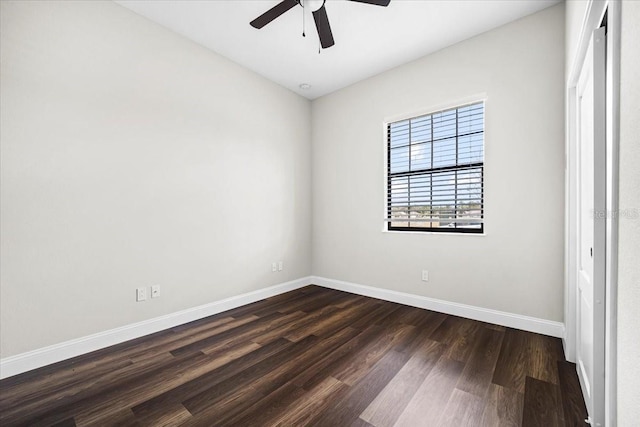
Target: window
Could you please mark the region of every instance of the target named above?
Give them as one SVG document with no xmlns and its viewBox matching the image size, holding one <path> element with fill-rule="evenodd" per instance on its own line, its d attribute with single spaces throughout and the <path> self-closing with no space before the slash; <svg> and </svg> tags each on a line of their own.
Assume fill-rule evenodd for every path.
<svg viewBox="0 0 640 427">
<path fill-rule="evenodd" d="M 484 102 L 479 102 L 387 124 L 387 222 L 389 230 L 470 233 L 482 233 L 484 229 L 483 221 L 484 215 L 483 178 L 484 156 Z"/>
</svg>

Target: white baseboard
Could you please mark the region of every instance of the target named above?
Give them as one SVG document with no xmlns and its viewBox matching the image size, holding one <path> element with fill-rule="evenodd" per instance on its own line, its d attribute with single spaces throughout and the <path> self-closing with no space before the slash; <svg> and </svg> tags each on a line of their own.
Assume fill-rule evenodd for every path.
<svg viewBox="0 0 640 427">
<path fill-rule="evenodd" d="M 468 305 L 441 300 L 423 296 L 374 287 L 337 280 L 322 277 L 312 276 L 311 283 L 329 288 L 407 305 L 476 320 L 560 338 L 564 337 L 564 323 L 552 321 L 521 315 Z"/>
<path fill-rule="evenodd" d="M 0 379 L 9 377 L 64 360 L 157 332 L 209 316 L 254 302 L 302 287 L 312 282 L 309 276 L 299 279 L 195 307 L 117 328 L 64 342 L 5 358 L 0 360 Z"/>
<path fill-rule="evenodd" d="M 462 304 L 411 294 L 316 276 L 310 276 L 277 285 L 151 319 L 42 348 L 6 358 L 0 360 L 0 379 L 9 377 L 133 339 L 157 332 L 209 316 L 312 284 L 361 295 L 481 321 L 561 338 L 564 334 L 564 324 L 562 323 Z"/>
</svg>

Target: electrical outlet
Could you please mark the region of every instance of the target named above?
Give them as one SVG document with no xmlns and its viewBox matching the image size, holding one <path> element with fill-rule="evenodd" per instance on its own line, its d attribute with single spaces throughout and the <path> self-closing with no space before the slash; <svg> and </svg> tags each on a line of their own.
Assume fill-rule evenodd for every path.
<svg viewBox="0 0 640 427">
<path fill-rule="evenodd" d="M 272 272 L 276 272 L 277 270 L 277 264 L 278 263 L 274 262 L 272 264 Z"/>
<path fill-rule="evenodd" d="M 282 271 L 283 269 L 283 261 L 279 261 L 278 266 L 278 271 Z"/>
<path fill-rule="evenodd" d="M 153 285 L 151 288 L 151 298 L 156 298 L 160 296 L 160 285 Z"/>
<path fill-rule="evenodd" d="M 136 301 L 138 302 L 145 301 L 147 298 L 147 291 L 146 287 L 136 288 Z"/>
<path fill-rule="evenodd" d="M 429 279 L 429 274 L 428 270 L 422 270 L 422 281 L 423 281 L 427 282 Z"/>
</svg>

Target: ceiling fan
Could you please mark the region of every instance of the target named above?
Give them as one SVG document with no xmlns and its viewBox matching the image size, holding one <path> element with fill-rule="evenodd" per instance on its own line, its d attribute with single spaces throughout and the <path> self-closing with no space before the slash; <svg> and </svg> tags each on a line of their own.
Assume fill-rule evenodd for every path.
<svg viewBox="0 0 640 427">
<path fill-rule="evenodd" d="M 260 29 L 297 5 L 309 7 L 312 11 L 318 34 L 322 48 L 327 48 L 335 45 L 325 6 L 326 0 L 284 0 L 279 3 L 249 23 L 255 28 Z M 351 1 L 386 7 L 390 2 L 390 0 L 348 0 Z"/>
</svg>

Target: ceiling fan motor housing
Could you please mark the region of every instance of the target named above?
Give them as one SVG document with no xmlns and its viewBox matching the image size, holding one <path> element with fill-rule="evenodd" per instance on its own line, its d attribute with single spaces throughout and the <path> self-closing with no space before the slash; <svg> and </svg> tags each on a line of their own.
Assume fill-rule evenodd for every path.
<svg viewBox="0 0 640 427">
<path fill-rule="evenodd" d="M 309 10 L 313 12 L 318 10 L 322 7 L 323 7 L 326 1 L 327 0 L 298 0 L 299 4 L 304 8 Z"/>
</svg>

